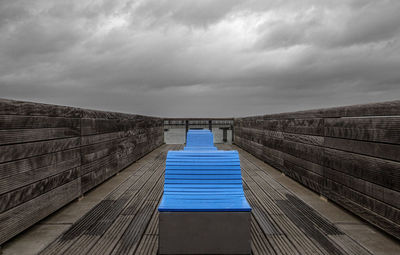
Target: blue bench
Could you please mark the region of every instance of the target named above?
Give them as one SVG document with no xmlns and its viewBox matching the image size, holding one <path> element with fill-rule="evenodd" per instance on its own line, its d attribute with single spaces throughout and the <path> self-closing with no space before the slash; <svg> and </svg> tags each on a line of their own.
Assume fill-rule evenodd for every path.
<svg viewBox="0 0 400 255">
<path fill-rule="evenodd" d="M 214 147 L 212 133 L 207 130 L 190 130 L 187 136 L 187 145 L 183 151 L 168 151 L 165 174 L 164 193 L 158 209 L 160 213 L 159 218 L 159 254 L 249 254 L 251 250 L 250 237 L 250 216 L 251 208 L 244 196 L 239 155 L 237 151 L 224 151 L 218 150 Z"/>
<path fill-rule="evenodd" d="M 239 156 L 237 151 L 220 151 L 169 151 L 167 156 L 165 176 L 164 193 L 159 209 L 160 212 L 165 211 L 206 211 L 210 212 L 227 211 L 250 211 L 251 209 L 244 196 Z"/>
<path fill-rule="evenodd" d="M 186 146 L 184 148 L 185 152 L 187 150 L 217 150 L 213 143 L 213 133 L 208 130 L 189 130 L 187 134 L 186 142 Z"/>
</svg>

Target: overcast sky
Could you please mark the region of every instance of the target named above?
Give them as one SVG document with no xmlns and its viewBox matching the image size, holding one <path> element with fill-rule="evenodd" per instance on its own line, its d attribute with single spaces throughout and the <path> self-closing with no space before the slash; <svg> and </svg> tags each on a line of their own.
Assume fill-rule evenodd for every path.
<svg viewBox="0 0 400 255">
<path fill-rule="evenodd" d="M 243 116 L 400 99 L 400 0 L 295 0 L 291 1 L 265 0 L 239 1 L 233 0 L 149 0 L 145 1 L 77 0 L 0 0 L 0 97 L 97 109 L 170 117 L 201 116 L 220 117 Z"/>
</svg>

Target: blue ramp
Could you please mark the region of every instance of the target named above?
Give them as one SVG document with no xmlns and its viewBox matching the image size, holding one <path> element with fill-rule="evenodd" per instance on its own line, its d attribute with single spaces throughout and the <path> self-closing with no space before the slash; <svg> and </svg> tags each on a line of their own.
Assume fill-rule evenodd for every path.
<svg viewBox="0 0 400 255">
<path fill-rule="evenodd" d="M 217 150 L 213 143 L 213 133 L 208 130 L 189 130 L 187 133 L 186 145 L 184 148 L 185 152 L 187 150 Z"/>
<path fill-rule="evenodd" d="M 222 151 L 218 150 L 213 146 L 212 139 L 212 133 L 207 130 L 195 130 L 188 132 L 188 142 L 184 151 L 169 151 L 167 156 L 165 176 L 164 193 L 162 200 L 158 209 L 161 212 L 193 212 L 197 211 L 206 212 L 221 212 L 225 211 L 236 212 L 249 212 L 251 209 L 245 197 L 243 190 L 241 171 L 239 155 L 237 151 Z M 212 147 L 216 149 L 203 149 Z"/>
<path fill-rule="evenodd" d="M 239 155 L 237 151 L 221 151 L 214 147 L 212 133 L 206 130 L 198 131 L 188 131 L 187 144 L 183 151 L 169 151 L 167 156 L 165 174 L 164 192 L 159 208 L 159 254 L 251 254 L 251 239 L 250 230 L 251 208 L 244 196 Z"/>
</svg>

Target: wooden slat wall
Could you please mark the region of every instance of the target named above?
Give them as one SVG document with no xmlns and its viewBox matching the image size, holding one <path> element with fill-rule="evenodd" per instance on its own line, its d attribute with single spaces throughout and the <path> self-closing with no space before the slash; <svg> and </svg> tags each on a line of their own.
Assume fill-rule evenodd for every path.
<svg viewBox="0 0 400 255">
<path fill-rule="evenodd" d="M 98 111 L 44 104 L 0 99 L 0 244 L 1 244 L 99 184 L 151 151 L 163 143 L 163 119 L 129 114 Z"/>
<path fill-rule="evenodd" d="M 342 107 L 287 113 L 241 118 L 235 119 L 234 124 L 235 144 L 268 163 L 302 184 L 349 210 L 400 240 L 400 100 L 390 102 Z"/>
</svg>

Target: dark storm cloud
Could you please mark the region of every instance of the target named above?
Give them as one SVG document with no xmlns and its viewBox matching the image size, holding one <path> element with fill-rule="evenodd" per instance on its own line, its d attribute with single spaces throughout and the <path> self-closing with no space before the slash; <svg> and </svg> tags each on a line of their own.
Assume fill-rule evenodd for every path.
<svg viewBox="0 0 400 255">
<path fill-rule="evenodd" d="M 400 3 L 394 0 L 390 1 L 343 0 L 333 1 L 307 0 L 300 1 L 260 0 L 236 1 L 162 1 L 158 0 L 136 1 L 93 1 L 8 0 L 0 2 L 0 96 L 4 97 L 119 111 L 166 116 L 235 116 L 297 110 L 311 108 L 397 99 L 400 94 L 400 15 Z"/>
</svg>

